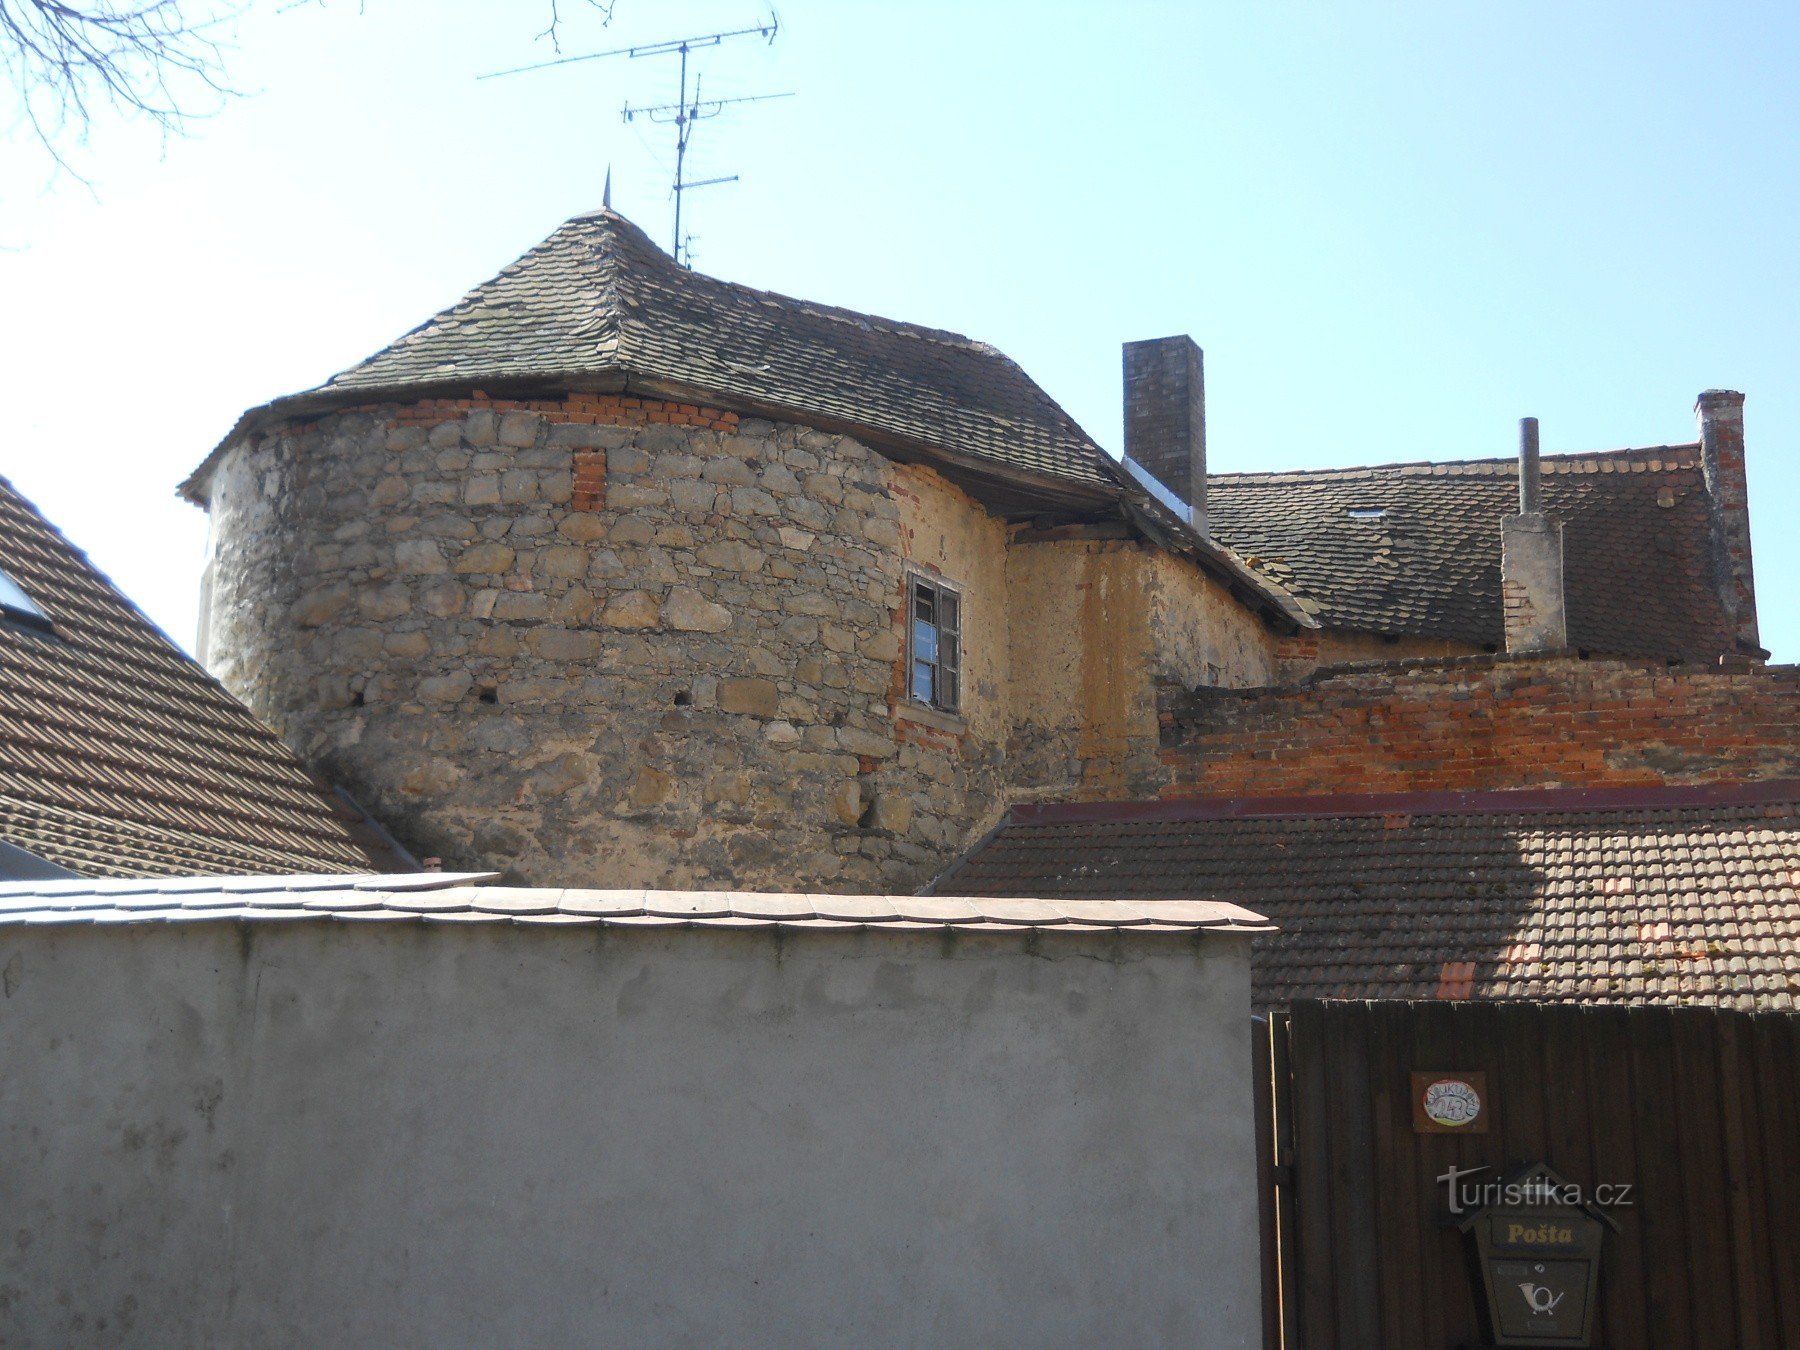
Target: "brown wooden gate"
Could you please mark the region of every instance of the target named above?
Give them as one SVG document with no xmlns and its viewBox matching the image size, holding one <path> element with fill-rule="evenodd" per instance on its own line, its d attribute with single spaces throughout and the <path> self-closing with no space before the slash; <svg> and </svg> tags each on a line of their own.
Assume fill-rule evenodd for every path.
<svg viewBox="0 0 1800 1350">
<path fill-rule="evenodd" d="M 1542 1161 L 1583 1189 L 1630 1183 L 1633 1203 L 1608 1209 L 1619 1227 L 1604 1240 L 1593 1345 L 1611 1347 L 1800 1347 L 1800 1015 L 1685 1008 L 1596 1008 L 1567 1005 L 1308 1001 L 1258 1022 L 1257 1065 L 1264 1188 L 1265 1345 L 1276 1350 L 1364 1347 L 1433 1350 L 1486 1345 L 1463 1234 L 1454 1226 L 1441 1176 L 1448 1169 Z M 1484 1072 L 1488 1134 L 1415 1134 L 1409 1076 L 1414 1070 Z"/>
</svg>

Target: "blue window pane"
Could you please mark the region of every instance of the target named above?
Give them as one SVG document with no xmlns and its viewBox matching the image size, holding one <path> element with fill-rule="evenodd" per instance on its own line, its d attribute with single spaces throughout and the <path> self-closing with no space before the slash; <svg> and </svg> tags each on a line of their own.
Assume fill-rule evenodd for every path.
<svg viewBox="0 0 1800 1350">
<path fill-rule="evenodd" d="M 933 701 L 933 671 L 931 666 L 924 662 L 914 662 L 912 677 L 912 696 L 916 701 L 928 704 Z"/>
<path fill-rule="evenodd" d="M 938 630 L 932 625 L 922 621 L 915 621 L 913 627 L 913 653 L 916 659 L 923 661 L 936 661 L 938 652 Z"/>
</svg>

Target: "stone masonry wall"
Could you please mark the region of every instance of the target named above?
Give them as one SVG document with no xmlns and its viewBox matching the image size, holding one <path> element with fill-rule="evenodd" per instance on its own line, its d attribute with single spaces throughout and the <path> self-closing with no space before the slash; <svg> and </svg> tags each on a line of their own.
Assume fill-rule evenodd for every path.
<svg viewBox="0 0 1800 1350">
<path fill-rule="evenodd" d="M 1504 789 L 1544 786 L 1608 787 L 1800 777 L 1800 667 L 1676 667 L 1621 660 L 1582 661 L 1572 657 L 1486 656 L 1340 668 L 1294 685 L 1264 690 L 1164 689 L 1161 756 L 1173 779 L 1162 796 L 1306 795 L 1318 793 Z"/>
<path fill-rule="evenodd" d="M 476 399 L 355 409 L 276 429 L 230 448 L 212 476 L 207 661 L 228 685 L 411 845 L 456 867 L 495 866 L 532 883 L 900 890 L 924 881 L 1000 810 L 1004 714 L 980 713 L 954 734 L 895 718 L 903 666 L 900 474 L 911 475 L 913 536 L 929 517 L 981 512 L 943 483 L 925 483 L 852 439 L 702 409 L 597 395 L 526 404 Z M 1004 666 L 984 665 L 971 644 L 971 696 L 983 702 L 1005 685 Z M 950 532 L 978 542 L 999 575 L 998 531 L 969 520 Z M 969 602 L 985 625 L 1005 601 L 984 584 Z"/>
</svg>

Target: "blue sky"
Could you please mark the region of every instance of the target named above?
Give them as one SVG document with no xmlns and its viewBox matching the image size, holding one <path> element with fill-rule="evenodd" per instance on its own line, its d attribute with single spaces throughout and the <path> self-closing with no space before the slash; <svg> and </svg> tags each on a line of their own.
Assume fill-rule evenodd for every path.
<svg viewBox="0 0 1800 1350">
<path fill-rule="evenodd" d="M 1118 345 L 1128 339 L 1188 331 L 1207 351 L 1209 451 L 1221 471 L 1510 454 L 1520 415 L 1541 418 L 1546 452 L 1692 440 L 1693 395 L 1712 385 L 1745 390 L 1763 639 L 1780 660 L 1800 660 L 1800 606 L 1786 584 L 1800 566 L 1800 389 L 1794 380 L 1800 289 L 1795 162 L 1800 13 L 1774 4 L 887 4 L 790 0 L 777 44 L 740 43 L 699 59 L 709 93 L 793 90 L 797 95 L 700 126 L 694 172 L 742 177 L 689 199 L 699 268 L 737 281 L 966 332 L 1007 350 L 1109 448 L 1119 447 Z M 667 134 L 619 119 L 619 105 L 671 98 L 672 63 L 617 60 L 479 84 L 476 73 L 548 56 L 536 0 L 344 0 L 284 11 L 266 4 L 238 28 L 231 73 L 247 96 L 163 146 L 147 127 L 103 124 L 73 157 L 93 186 L 58 176 L 17 132 L 0 144 L 0 380 L 9 398 L 0 467 L 181 641 L 190 639 L 205 519 L 171 492 L 248 405 L 313 384 L 399 335 L 597 200 L 610 162 L 616 204 L 662 240 L 668 233 Z M 590 50 L 758 21 L 753 0 L 620 0 L 610 29 L 564 3 L 566 50 Z"/>
</svg>

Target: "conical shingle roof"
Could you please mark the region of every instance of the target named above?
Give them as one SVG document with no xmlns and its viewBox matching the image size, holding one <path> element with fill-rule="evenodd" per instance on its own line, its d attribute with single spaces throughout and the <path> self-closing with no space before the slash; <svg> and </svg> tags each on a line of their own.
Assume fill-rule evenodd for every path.
<svg viewBox="0 0 1800 1350">
<path fill-rule="evenodd" d="M 1067 413 L 1002 352 L 960 335 L 803 301 L 704 276 L 680 267 L 622 215 L 602 209 L 571 219 L 538 246 L 424 324 L 311 393 L 392 392 L 450 384 L 490 389 L 515 382 L 580 384 L 621 377 L 739 407 L 991 462 L 1006 468 L 1102 488 L 1120 481 L 1108 458 Z"/>
</svg>

